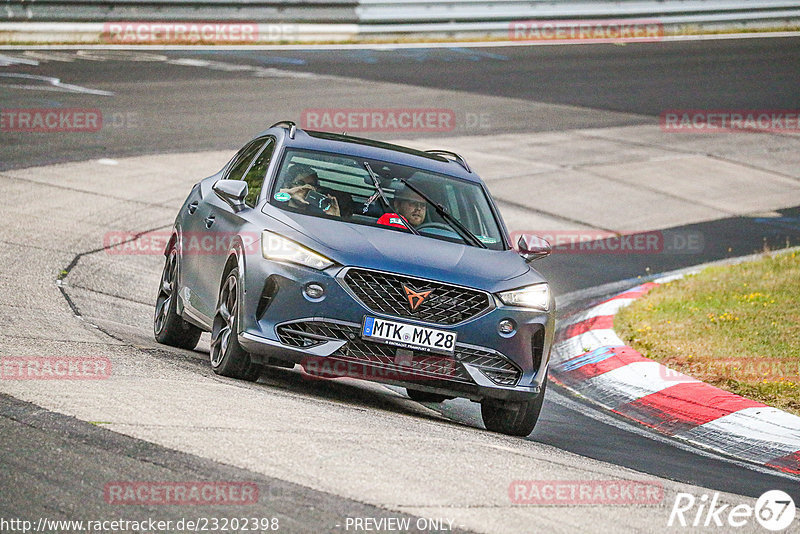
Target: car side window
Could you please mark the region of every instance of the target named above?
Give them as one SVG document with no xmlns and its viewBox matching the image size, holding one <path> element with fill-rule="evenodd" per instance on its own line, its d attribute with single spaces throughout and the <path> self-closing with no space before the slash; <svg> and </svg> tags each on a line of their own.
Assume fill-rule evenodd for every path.
<svg viewBox="0 0 800 534">
<path fill-rule="evenodd" d="M 264 183 L 266 175 L 274 150 L 275 144 L 274 139 L 270 138 L 247 171 L 244 177 L 244 181 L 248 184 L 248 194 L 245 200 L 246 204 L 251 207 L 255 207 Z"/>
<path fill-rule="evenodd" d="M 257 139 L 244 147 L 239 153 L 239 155 L 233 163 L 225 179 L 234 180 L 241 180 L 244 174 L 254 157 L 265 143 L 265 139 Z"/>
</svg>

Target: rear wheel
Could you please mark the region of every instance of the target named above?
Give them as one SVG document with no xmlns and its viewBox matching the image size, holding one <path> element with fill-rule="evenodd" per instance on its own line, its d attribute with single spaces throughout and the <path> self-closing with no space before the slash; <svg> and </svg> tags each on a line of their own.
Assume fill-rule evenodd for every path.
<svg viewBox="0 0 800 534">
<path fill-rule="evenodd" d="M 238 341 L 239 291 L 239 271 L 235 267 L 227 276 L 221 288 L 211 334 L 211 367 L 216 374 L 233 378 L 250 381 L 256 381 L 261 373 L 261 367 L 251 361 L 250 355 L 241 346 Z"/>
<path fill-rule="evenodd" d="M 195 348 L 202 333 L 201 329 L 185 321 L 177 312 L 177 289 L 178 257 L 177 250 L 173 247 L 167 255 L 156 302 L 154 318 L 154 335 L 157 342 L 164 344 L 190 350 Z"/>
<path fill-rule="evenodd" d="M 406 391 L 409 397 L 414 401 L 421 402 L 440 403 L 453 398 L 453 397 L 440 394 L 433 393 L 415 390 L 406 388 Z"/>
<path fill-rule="evenodd" d="M 547 379 L 542 382 L 541 391 L 534 400 L 521 402 L 513 401 L 484 400 L 481 404 L 481 413 L 484 424 L 487 430 L 515 436 L 527 436 L 533 431 L 540 414 L 545 394 Z"/>
</svg>

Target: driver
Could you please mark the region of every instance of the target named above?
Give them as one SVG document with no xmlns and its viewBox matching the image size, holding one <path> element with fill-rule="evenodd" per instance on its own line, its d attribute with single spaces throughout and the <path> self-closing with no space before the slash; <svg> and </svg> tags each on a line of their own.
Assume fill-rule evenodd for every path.
<svg viewBox="0 0 800 534">
<path fill-rule="evenodd" d="M 397 213 L 406 219 L 409 223 L 415 227 L 419 226 L 425 222 L 427 207 L 425 200 L 409 188 L 404 184 L 400 184 L 396 190 L 393 203 Z"/>
</svg>

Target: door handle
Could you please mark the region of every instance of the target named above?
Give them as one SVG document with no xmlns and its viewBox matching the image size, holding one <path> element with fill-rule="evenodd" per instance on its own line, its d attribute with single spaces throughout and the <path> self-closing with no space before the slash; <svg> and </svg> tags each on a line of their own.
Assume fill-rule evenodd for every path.
<svg viewBox="0 0 800 534">
<path fill-rule="evenodd" d="M 215 216 L 211 215 L 210 215 L 205 218 L 205 224 L 207 228 L 209 228 L 214 224 L 215 220 Z"/>
<path fill-rule="evenodd" d="M 192 201 L 187 208 L 190 214 L 194 214 L 197 209 L 198 205 L 198 201 Z"/>
</svg>

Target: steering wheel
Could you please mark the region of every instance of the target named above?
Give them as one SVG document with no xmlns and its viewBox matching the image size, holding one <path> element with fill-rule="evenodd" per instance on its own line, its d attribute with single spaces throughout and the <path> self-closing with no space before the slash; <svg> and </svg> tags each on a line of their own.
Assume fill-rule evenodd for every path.
<svg viewBox="0 0 800 534">
<path fill-rule="evenodd" d="M 438 222 L 428 222 L 420 225 L 415 228 L 420 231 L 427 229 L 436 229 L 445 230 L 450 232 L 455 233 L 451 226 L 447 224 Z"/>
<path fill-rule="evenodd" d="M 448 224 L 437 222 L 426 222 L 428 223 L 423 223 L 417 226 L 417 232 L 424 235 L 431 235 L 445 237 L 456 237 L 463 240 L 464 238 Z M 426 231 L 428 230 L 433 230 L 430 232 Z"/>
</svg>

